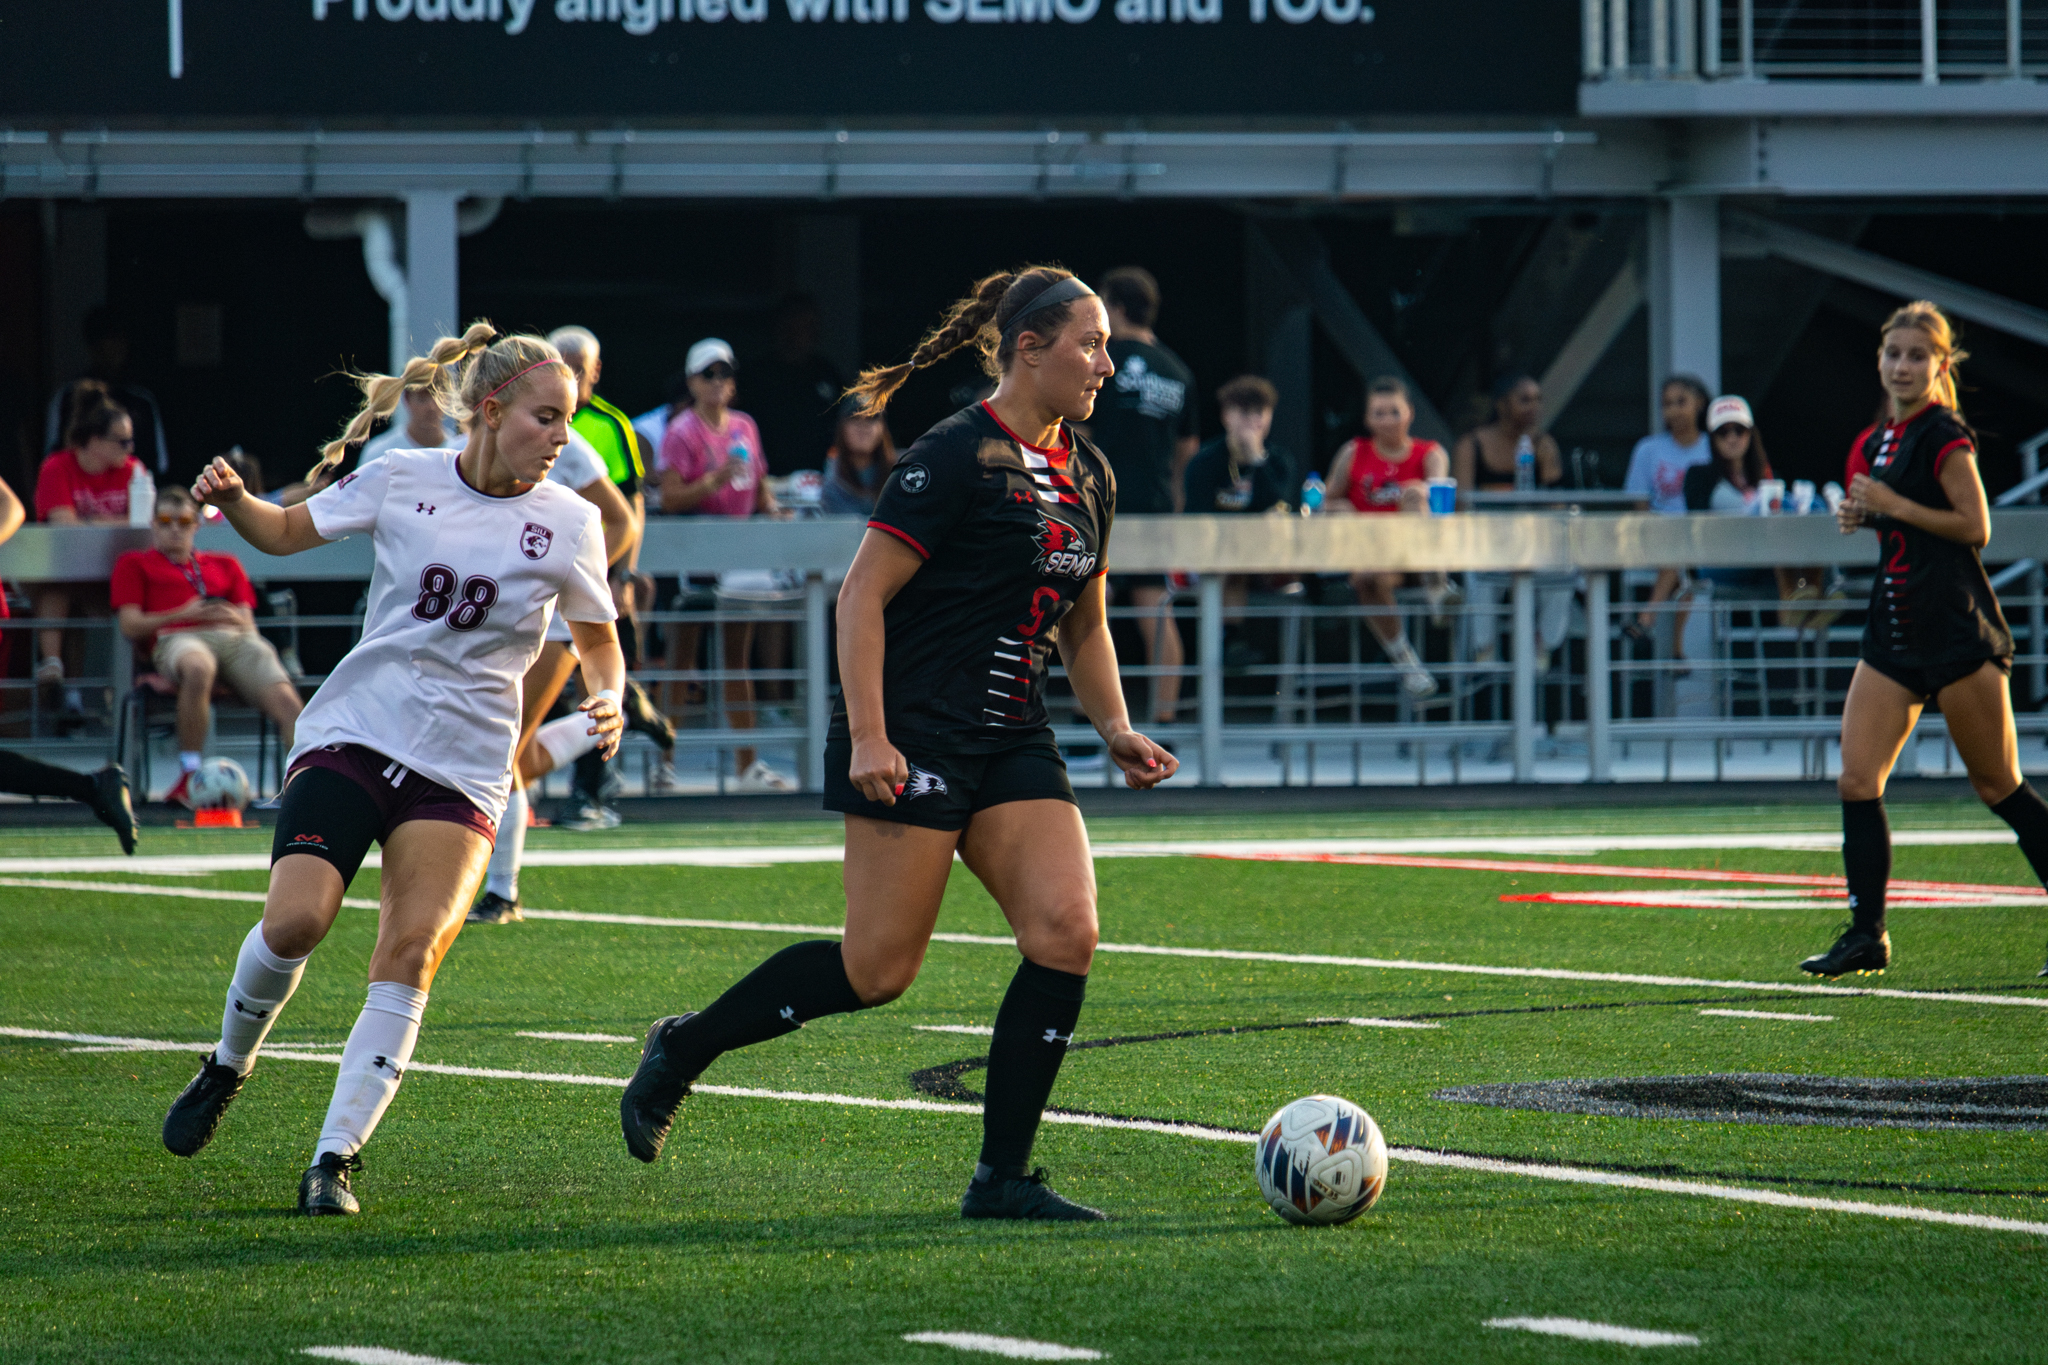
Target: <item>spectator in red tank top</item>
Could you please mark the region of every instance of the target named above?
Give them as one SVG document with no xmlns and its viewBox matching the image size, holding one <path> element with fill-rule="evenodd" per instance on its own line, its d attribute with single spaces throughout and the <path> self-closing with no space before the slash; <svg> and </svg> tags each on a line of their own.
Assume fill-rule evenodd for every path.
<svg viewBox="0 0 2048 1365">
<path fill-rule="evenodd" d="M 67 446 L 44 459 L 33 496 L 38 520 L 52 525 L 127 524 L 129 482 L 141 466 L 134 456 L 134 425 L 128 412 L 109 397 L 104 385 L 84 380 L 74 387 L 71 424 L 66 433 Z M 44 706 L 55 712 L 61 706 L 60 732 L 83 723 L 83 699 L 77 687 L 65 688 L 67 644 L 75 669 L 83 641 L 76 633 L 53 627 L 37 631 L 39 660 L 35 675 Z M 104 617 L 109 613 L 104 582 L 33 584 L 28 588 L 37 618 Z"/>
<path fill-rule="evenodd" d="M 1354 439 L 1339 451 L 1330 468 L 1329 484 L 1342 494 L 1325 505 L 1335 513 L 1424 513 L 1427 507 L 1427 479 L 1448 477 L 1450 458 L 1438 442 L 1412 437 L 1413 404 L 1404 381 L 1383 376 L 1370 383 L 1366 401 L 1367 436 Z M 1368 609 L 1367 622 L 1391 662 L 1400 670 L 1404 692 L 1418 700 L 1434 694 L 1439 686 L 1419 660 L 1404 633 L 1394 596 L 1406 577 L 1400 572 L 1371 571 L 1352 574 L 1350 584 L 1359 601 Z M 1432 615 L 1440 614 L 1449 590 L 1441 573 L 1424 576 Z"/>
</svg>

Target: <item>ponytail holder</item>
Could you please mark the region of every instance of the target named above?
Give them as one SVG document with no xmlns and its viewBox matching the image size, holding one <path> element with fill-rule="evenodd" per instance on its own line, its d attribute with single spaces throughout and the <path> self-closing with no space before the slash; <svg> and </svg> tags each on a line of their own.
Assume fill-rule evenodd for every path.
<svg viewBox="0 0 2048 1365">
<path fill-rule="evenodd" d="M 548 365 L 564 363 L 557 357 L 551 357 L 536 362 L 522 369 L 487 393 L 477 406 L 480 408 L 482 402 L 487 401 L 496 396 L 503 389 L 532 371 Z"/>
<path fill-rule="evenodd" d="M 1077 277 L 1069 276 L 1052 284 L 1019 309 L 1001 328 L 1001 334 L 1007 337 L 1018 331 L 1022 322 L 1031 314 L 1084 297 L 1095 297 L 1095 292 Z"/>
</svg>

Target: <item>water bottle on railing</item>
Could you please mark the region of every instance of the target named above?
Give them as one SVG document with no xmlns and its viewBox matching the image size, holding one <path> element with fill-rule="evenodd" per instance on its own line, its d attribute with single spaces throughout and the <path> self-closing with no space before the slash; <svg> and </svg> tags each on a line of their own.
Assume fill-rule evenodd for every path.
<svg viewBox="0 0 2048 1365">
<path fill-rule="evenodd" d="M 1319 512 L 1325 497 L 1325 483 L 1320 475 L 1312 472 L 1305 479 L 1302 486 L 1299 512 L 1304 516 L 1310 516 Z"/>
<path fill-rule="evenodd" d="M 130 527 L 148 527 L 154 515 L 155 489 L 154 481 L 147 468 L 138 461 L 131 475 L 128 487 L 128 503 L 127 522 Z"/>
<path fill-rule="evenodd" d="M 1533 438 L 1526 433 L 1518 438 L 1515 450 L 1515 491 L 1520 492 L 1534 492 L 1536 485 L 1536 459 Z"/>
</svg>

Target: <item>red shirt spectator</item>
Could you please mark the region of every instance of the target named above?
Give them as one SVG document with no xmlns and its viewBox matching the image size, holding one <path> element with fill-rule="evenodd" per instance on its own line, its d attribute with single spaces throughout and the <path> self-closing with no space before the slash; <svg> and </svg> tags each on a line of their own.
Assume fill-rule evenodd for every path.
<svg viewBox="0 0 2048 1365">
<path fill-rule="evenodd" d="M 128 520 L 128 491 L 134 472 L 142 467 L 132 453 L 99 472 L 88 471 L 73 449 L 62 449 L 48 456 L 41 466 L 35 491 L 35 508 L 38 521 L 49 522 L 54 509 L 70 509 L 81 522 Z"/>
<path fill-rule="evenodd" d="M 1436 442 L 1415 438 L 1407 455 L 1399 461 L 1390 461 L 1380 454 L 1370 437 L 1354 439 L 1340 455 L 1349 455 L 1349 471 L 1343 491 L 1355 510 L 1362 513 L 1400 512 L 1402 485 L 1426 481 L 1429 455 L 1441 448 Z"/>
<path fill-rule="evenodd" d="M 163 613 L 201 596 L 226 600 L 251 610 L 257 605 L 254 589 L 238 559 L 229 554 L 195 551 L 186 564 L 175 564 L 158 548 L 125 552 L 117 558 L 111 574 L 110 601 L 115 610 L 131 604 L 146 614 Z M 202 619 L 167 622 L 158 629 L 159 635 L 173 631 L 216 628 L 218 624 Z"/>
</svg>

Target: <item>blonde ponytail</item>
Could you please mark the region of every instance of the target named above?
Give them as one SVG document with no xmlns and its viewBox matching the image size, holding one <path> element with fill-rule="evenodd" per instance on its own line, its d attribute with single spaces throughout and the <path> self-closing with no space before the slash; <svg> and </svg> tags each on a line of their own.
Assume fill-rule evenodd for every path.
<svg viewBox="0 0 2048 1365">
<path fill-rule="evenodd" d="M 982 368 L 990 379 L 1000 379 L 1015 349 L 1014 339 L 1004 332 L 1009 320 L 1047 288 L 1073 275 L 1058 266 L 1034 266 L 992 274 L 978 281 L 967 295 L 950 305 L 939 324 L 925 336 L 907 363 L 864 369 L 845 396 L 860 399 L 856 414 L 863 417 L 879 416 L 892 396 L 914 371 L 929 366 L 971 344 L 980 351 Z M 1042 319 L 1034 314 L 1030 331 L 1054 332 L 1068 319 L 1072 302 L 1045 307 Z"/>
<path fill-rule="evenodd" d="M 1919 330 L 1928 336 L 1938 360 L 1945 363 L 1935 377 L 1932 392 L 1935 401 L 1962 417 L 1958 390 L 1959 366 L 1970 354 L 1956 345 L 1953 326 L 1941 308 L 1929 300 L 1912 301 L 1897 309 L 1886 319 L 1880 330 L 1881 339 L 1896 330 L 1909 329 Z"/>
<path fill-rule="evenodd" d="M 498 338 L 494 328 L 486 321 L 478 320 L 459 337 L 444 337 L 435 342 L 426 356 L 411 358 L 398 376 L 363 372 L 352 377 L 365 398 L 362 405 L 338 437 L 323 446 L 320 461 L 307 473 L 307 481 L 317 485 L 342 460 L 349 446 L 366 442 L 376 422 L 395 413 L 402 395 L 409 391 L 432 390 L 444 411 L 450 411 L 455 385 L 448 379 L 448 369 L 474 352 L 487 348 Z"/>
</svg>

